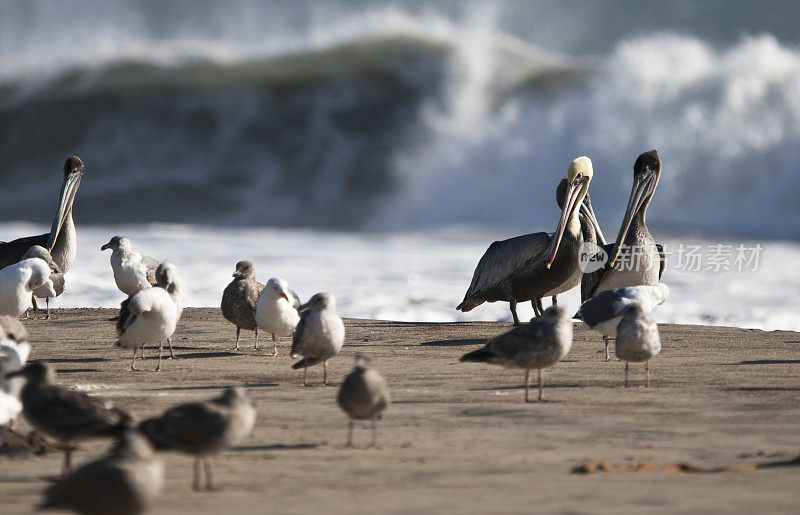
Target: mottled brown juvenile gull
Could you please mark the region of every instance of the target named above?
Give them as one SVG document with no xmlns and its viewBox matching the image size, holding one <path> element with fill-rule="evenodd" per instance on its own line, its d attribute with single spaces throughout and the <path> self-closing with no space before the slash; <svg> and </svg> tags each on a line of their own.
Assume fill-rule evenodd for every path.
<svg viewBox="0 0 800 515">
<path fill-rule="evenodd" d="M 255 422 L 256 412 L 251 401 L 247 399 L 243 389 L 236 387 L 228 387 L 222 396 L 209 401 L 181 404 L 166 411 L 161 416 L 143 421 L 139 426 L 139 430 L 149 439 L 157 450 L 175 450 L 195 456 L 193 486 L 194 490 L 201 490 L 200 472 L 201 462 L 205 465 L 206 478 L 206 489 L 213 490 L 213 483 L 210 457 L 226 448 L 236 445 L 251 433 Z"/>
<path fill-rule="evenodd" d="M 27 382 L 22 391 L 23 414 L 32 427 L 56 439 L 66 446 L 62 470 L 62 476 L 70 471 L 72 444 L 80 440 L 98 437 L 119 436 L 131 424 L 131 417 L 125 412 L 114 407 L 109 401 L 96 397 L 91 397 L 81 392 L 73 391 L 55 384 L 55 374 L 51 366 L 38 362 L 28 364 L 18 372 L 13 372 L 10 376 L 23 376 Z"/>
<path fill-rule="evenodd" d="M 0 426 L 8 424 L 10 429 L 15 429 L 17 417 L 22 410 L 21 392 L 25 382 L 23 377 L 6 377 L 7 374 L 21 370 L 26 363 L 30 348 L 27 338 L 27 332 L 22 324 L 16 317 L 0 316 Z"/>
<path fill-rule="evenodd" d="M 109 242 L 101 246 L 101 250 L 112 249 L 110 261 L 116 286 L 126 295 L 131 296 L 140 291 L 157 285 L 156 272 L 159 265 L 158 261 L 151 257 L 139 254 L 133 250 L 130 239 L 125 236 L 118 235 L 111 238 Z"/>
<path fill-rule="evenodd" d="M 34 309 L 36 309 L 35 298 L 45 298 L 46 302 L 46 314 L 45 319 L 50 319 L 49 300 L 52 292 L 55 296 L 59 296 L 63 293 L 65 285 L 64 274 L 52 258 L 51 254 L 43 247 L 36 245 L 30 248 L 23 257 L 23 259 L 35 258 L 39 258 L 47 262 L 51 270 L 50 279 L 53 285 L 52 290 L 46 284 L 38 288 L 33 291 L 33 297 Z"/>
<path fill-rule="evenodd" d="M 255 340 L 254 349 L 258 350 L 258 327 L 255 320 L 257 302 L 259 295 L 265 286 L 256 281 L 253 264 L 249 261 L 243 260 L 236 263 L 236 269 L 233 275 L 234 279 L 228 284 L 224 290 L 221 303 L 221 311 L 224 318 L 236 326 L 236 341 L 235 350 L 239 350 L 240 329 L 255 331 Z"/>
<path fill-rule="evenodd" d="M 294 299 L 286 281 L 279 278 L 270 278 L 258 297 L 255 316 L 258 327 L 272 335 L 274 350 L 272 356 L 278 356 L 276 336 L 292 336 L 300 319 L 297 306 L 294 305 Z"/>
<path fill-rule="evenodd" d="M 621 317 L 617 330 L 617 337 L 615 345 L 615 353 L 618 359 L 625 361 L 625 379 L 624 386 L 628 387 L 629 362 L 645 362 L 646 380 L 645 387 L 649 387 L 649 361 L 660 352 L 661 348 L 659 333 L 657 325 L 649 315 L 647 310 L 639 303 L 635 302 L 624 307 L 616 314 Z"/>
<path fill-rule="evenodd" d="M 162 489 L 164 480 L 164 465 L 155 453 L 152 446 L 147 439 L 135 430 L 129 430 L 115 444 L 108 454 L 82 466 L 47 489 L 39 509 L 64 509 L 86 514 L 136 515 L 147 512 Z"/>
<path fill-rule="evenodd" d="M 355 364 L 353 369 L 345 378 L 338 393 L 337 400 L 339 405 L 349 417 L 348 428 L 347 447 L 352 446 L 352 439 L 354 420 L 371 420 L 372 426 L 372 447 L 377 447 L 377 421 L 382 418 L 382 414 L 390 404 L 390 395 L 384 379 L 372 366 L 370 357 L 361 353 L 355 355 Z"/>
<path fill-rule="evenodd" d="M 291 354 L 293 359 L 303 355 L 303 359 L 293 365 L 293 369 L 304 368 L 303 385 L 308 387 L 307 376 L 307 368 L 322 362 L 324 371 L 323 384 L 327 385 L 327 360 L 340 352 L 345 339 L 345 330 L 343 321 L 336 313 L 336 305 L 333 294 L 323 292 L 316 294 L 306 303 L 294 333 Z"/>
<path fill-rule="evenodd" d="M 470 362 L 482 362 L 500 365 L 507 368 L 524 369 L 526 373 L 525 380 L 525 401 L 529 403 L 530 369 L 538 369 L 539 402 L 543 399 L 542 369 L 554 365 L 566 356 L 571 348 L 573 329 L 571 320 L 565 308 L 558 306 L 550 306 L 541 316 L 492 339 L 482 348 L 462 356 L 461 361 Z"/>
</svg>

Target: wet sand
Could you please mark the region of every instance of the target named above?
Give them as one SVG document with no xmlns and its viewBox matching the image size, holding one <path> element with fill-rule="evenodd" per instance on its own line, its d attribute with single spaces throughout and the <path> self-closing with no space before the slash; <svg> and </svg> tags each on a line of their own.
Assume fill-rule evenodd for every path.
<svg viewBox="0 0 800 515">
<path fill-rule="evenodd" d="M 369 352 L 388 383 L 394 401 L 379 427 L 380 450 L 366 450 L 370 436 L 368 423 L 356 425 L 355 449 L 345 449 L 346 419 L 335 403 L 336 387 L 321 387 L 322 367 L 309 369 L 310 388 L 301 387 L 302 372 L 290 369 L 289 339 L 282 339 L 278 357 L 269 357 L 270 342 L 262 337 L 263 351 L 252 351 L 252 333 L 243 332 L 242 351 L 233 351 L 235 330 L 215 309 L 186 309 L 174 339 L 177 360 L 164 362 L 162 372 L 155 373 L 155 351 L 149 348 L 141 372 L 129 372 L 130 353 L 114 346 L 113 310 L 70 309 L 55 311 L 54 321 L 30 320 L 31 358 L 55 362 L 59 382 L 109 398 L 141 419 L 158 413 L 173 404 L 212 397 L 225 385 L 243 385 L 257 404 L 258 418 L 254 434 L 238 448 L 221 454 L 215 462 L 217 492 L 196 493 L 191 490 L 191 458 L 166 453 L 167 481 L 154 513 L 229 513 L 516 512 L 538 511 L 579 513 L 735 511 L 794 511 L 800 503 L 800 467 L 780 464 L 800 455 L 800 333 L 681 325 L 660 325 L 663 350 L 651 363 L 651 388 L 645 390 L 643 365 L 632 364 L 632 388 L 622 389 L 624 363 L 603 361 L 602 337 L 592 331 L 576 330 L 573 347 L 566 359 L 545 373 L 545 403 L 522 403 L 524 373 L 487 365 L 459 363 L 458 357 L 511 326 L 504 323 L 461 323 L 439 324 L 346 320 L 348 338 L 340 356 L 330 361 L 329 376 L 337 384 L 350 369 L 355 352 Z M 61 454 L 52 452 L 42 456 L 0 457 L 0 492 L 3 513 L 29 513 L 52 475 L 59 473 Z M 710 473 L 626 472 L 572 473 L 572 469 L 590 460 L 615 465 L 649 464 L 656 468 L 681 463 L 707 469 L 745 464 L 779 464 L 751 471 Z M 109 441 L 85 442 L 73 460 L 78 465 L 103 453 Z"/>
</svg>

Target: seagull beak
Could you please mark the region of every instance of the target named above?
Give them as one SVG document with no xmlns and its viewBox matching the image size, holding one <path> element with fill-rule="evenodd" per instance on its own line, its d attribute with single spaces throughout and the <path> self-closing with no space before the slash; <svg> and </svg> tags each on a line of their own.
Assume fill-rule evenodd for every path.
<svg viewBox="0 0 800 515">
<path fill-rule="evenodd" d="M 291 304 L 290 298 L 289 297 L 286 292 L 283 292 L 282 290 L 281 294 L 283 298 L 284 298 Z"/>
<path fill-rule="evenodd" d="M 613 267 L 620 254 L 624 241 L 634 217 L 647 199 L 651 197 L 657 184 L 658 177 L 656 172 L 651 170 L 646 170 L 641 173 L 637 174 L 634 180 L 625 215 L 609 262 L 609 266 Z"/>
<path fill-rule="evenodd" d="M 83 171 L 74 171 L 65 177 L 60 193 L 60 198 L 58 210 L 53 222 L 47 244 L 47 249 L 51 253 L 64 222 L 71 211 L 74 198 L 80 183 Z"/>
<path fill-rule="evenodd" d="M 574 180 L 568 189 L 564 207 L 550 246 L 548 260 L 545 266 L 549 269 L 555 259 L 567 223 L 578 203 L 582 202 L 583 197 L 588 189 L 589 178 L 585 176 L 578 179 Z"/>
</svg>

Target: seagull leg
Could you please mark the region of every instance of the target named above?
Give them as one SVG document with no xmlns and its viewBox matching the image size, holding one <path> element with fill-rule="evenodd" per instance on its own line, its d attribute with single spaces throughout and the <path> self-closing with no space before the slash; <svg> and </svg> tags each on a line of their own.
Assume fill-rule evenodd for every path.
<svg viewBox="0 0 800 515">
<path fill-rule="evenodd" d="M 272 337 L 272 338 L 274 349 L 273 354 L 272 352 L 271 356 L 278 356 L 278 352 L 275 334 L 273 332 Z"/>
<path fill-rule="evenodd" d="M 306 363 L 304 367 L 303 386 L 310 386 L 307 381 L 307 372 L 308 366 Z"/>
<path fill-rule="evenodd" d="M 236 329 L 236 337 L 235 350 L 239 351 L 239 346 L 240 332 L 241 328 L 237 324 Z"/>
<path fill-rule="evenodd" d="M 154 371 L 160 371 L 161 369 L 161 363 L 163 351 L 163 341 L 160 341 L 159 344 L 158 362 L 157 366 Z"/>
<path fill-rule="evenodd" d="M 608 337 L 604 335 L 603 338 L 605 346 L 605 361 L 608 362 L 610 361 L 609 350 L 609 342 Z"/>
<path fill-rule="evenodd" d="M 47 320 L 51 319 L 51 316 L 49 306 L 49 297 L 46 297 L 46 314 L 45 319 Z"/>
<path fill-rule="evenodd" d="M 133 356 L 132 363 L 130 369 L 130 371 L 137 371 L 136 367 L 135 366 L 135 362 L 137 350 L 135 347 L 133 351 Z"/>
<path fill-rule="evenodd" d="M 526 368 L 525 381 L 525 402 L 529 402 L 530 377 L 530 370 Z"/>
<path fill-rule="evenodd" d="M 543 399 L 543 384 L 542 373 L 542 369 L 538 369 L 538 384 L 539 390 L 538 397 L 538 401 L 542 401 Z"/>
<path fill-rule="evenodd" d="M 200 486 L 201 462 L 201 457 L 197 456 L 194 461 L 193 488 L 196 492 L 201 490 Z"/>
<path fill-rule="evenodd" d="M 144 352 L 145 345 L 142 345 L 141 348 L 141 359 L 143 360 L 145 359 Z"/>
<path fill-rule="evenodd" d="M 256 327 L 255 332 L 254 347 L 257 347 L 258 345 L 259 330 L 258 327 Z"/>
<path fill-rule="evenodd" d="M 377 418 L 373 416 L 372 421 L 372 448 L 378 448 L 377 441 Z"/>
<path fill-rule="evenodd" d="M 327 386 L 327 358 L 323 363 L 323 385 L 326 386 Z"/>
<path fill-rule="evenodd" d="M 514 298 L 510 302 L 510 309 L 512 314 L 513 320 L 513 325 L 518 326 L 516 325 L 520 325 L 520 323 L 516 310 L 517 302 Z"/>
<path fill-rule="evenodd" d="M 628 387 L 629 366 L 629 362 L 627 360 L 625 363 L 625 376 L 624 387 Z"/>
<path fill-rule="evenodd" d="M 35 301 L 35 297 L 32 293 L 31 297 L 31 301 L 33 308 L 35 312 L 38 312 L 39 310 L 36 300 Z"/>
<path fill-rule="evenodd" d="M 645 387 L 649 387 L 649 360 L 647 360 L 645 365 L 646 377 L 646 382 Z"/>
<path fill-rule="evenodd" d="M 213 482 L 210 457 L 207 455 L 203 457 L 203 461 L 205 469 L 206 477 L 206 490 L 210 491 L 214 489 Z"/>
<path fill-rule="evenodd" d="M 352 438 L 353 432 L 354 422 L 351 418 L 348 421 L 348 433 L 346 447 L 352 447 Z"/>
<path fill-rule="evenodd" d="M 170 352 L 170 358 L 168 359 L 176 359 L 175 355 L 174 355 L 172 346 L 171 341 L 171 337 L 168 337 L 167 340 Z"/>
<path fill-rule="evenodd" d="M 72 450 L 71 446 L 67 446 L 64 452 L 64 458 L 62 466 L 62 478 L 67 476 L 69 474 L 71 467 L 71 456 Z"/>
</svg>

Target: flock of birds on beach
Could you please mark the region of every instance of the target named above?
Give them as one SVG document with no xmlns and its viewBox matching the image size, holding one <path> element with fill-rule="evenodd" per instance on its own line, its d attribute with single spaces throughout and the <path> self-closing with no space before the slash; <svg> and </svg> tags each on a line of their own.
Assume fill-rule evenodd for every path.
<svg viewBox="0 0 800 515">
<path fill-rule="evenodd" d="M 256 410 L 242 388 L 230 386 L 217 399 L 176 405 L 157 417 L 137 422 L 135 417 L 107 401 L 57 384 L 52 366 L 42 361 L 28 361 L 31 348 L 23 321 L 29 317 L 29 306 L 44 297 L 50 319 L 49 299 L 64 293 L 64 276 L 76 259 L 76 233 L 72 215 L 74 198 L 85 170 L 82 160 L 74 156 L 67 159 L 57 212 L 50 233 L 0 243 L 0 426 L 15 432 L 20 413 L 35 430 L 58 442 L 64 453 L 60 480 L 47 489 L 42 507 L 69 509 L 85 513 L 138 513 L 146 509 L 163 486 L 164 468 L 156 451 L 173 450 L 194 456 L 194 490 L 213 489 L 211 456 L 242 441 L 254 430 Z M 515 327 L 461 357 L 461 361 L 487 363 L 525 371 L 525 402 L 530 401 L 531 370 L 538 372 L 538 402 L 543 400 L 542 370 L 560 362 L 572 348 L 574 317 L 604 336 L 606 361 L 610 360 L 608 339 L 615 339 L 615 356 L 626 363 L 624 386 L 628 386 L 629 362 L 644 362 L 649 387 L 649 361 L 661 351 L 659 332 L 649 312 L 669 296 L 669 288 L 659 282 L 664 269 L 664 253 L 646 228 L 645 215 L 661 174 L 661 162 L 655 150 L 640 154 L 634 165 L 634 183 L 616 243 L 606 243 L 587 194 L 593 175 L 592 160 L 584 156 L 574 159 L 555 190 L 561 214 L 554 233 L 534 233 L 492 243 L 480 260 L 464 298 L 456 309 L 468 312 L 485 302 L 508 301 Z M 221 313 L 236 329 L 235 350 L 240 348 L 241 330 L 254 331 L 254 350 L 259 350 L 259 334 L 272 336 L 272 356 L 278 356 L 278 338 L 292 338 L 293 369 L 303 369 L 303 386 L 308 386 L 308 368 L 322 363 L 324 384 L 328 384 L 327 361 L 339 354 L 345 341 L 345 325 L 336 311 L 336 300 L 330 292 L 315 293 L 305 304 L 284 279 L 273 277 L 261 285 L 249 260 L 237 262 L 231 283 L 222 292 Z M 131 352 L 131 371 L 136 371 L 137 354 L 143 358 L 146 346 L 158 347 L 157 371 L 161 370 L 165 342 L 173 358 L 172 339 L 183 310 L 183 282 L 177 265 L 137 253 L 128 237 L 117 234 L 99 249 L 111 250 L 110 263 L 116 285 L 126 296 L 115 320 L 118 346 Z M 347 446 L 351 446 L 354 419 L 372 423 L 372 446 L 377 446 L 377 422 L 391 403 L 388 386 L 367 355 L 357 353 L 354 367 L 340 385 L 336 401 L 348 417 Z M 73 471 L 70 457 L 77 441 L 110 436 L 117 442 L 106 455 Z M 582 305 L 574 316 L 557 303 L 557 295 L 580 285 Z M 516 304 L 530 300 L 536 315 L 529 323 L 520 323 Z M 618 258 L 637 248 L 635 266 Z M 541 299 L 551 296 L 553 305 L 544 310 Z M 602 263 L 590 270 L 586 264 L 598 260 Z"/>
</svg>

